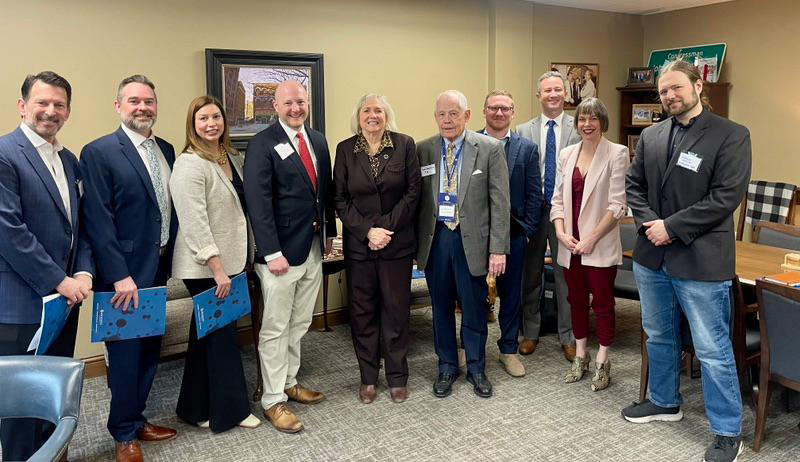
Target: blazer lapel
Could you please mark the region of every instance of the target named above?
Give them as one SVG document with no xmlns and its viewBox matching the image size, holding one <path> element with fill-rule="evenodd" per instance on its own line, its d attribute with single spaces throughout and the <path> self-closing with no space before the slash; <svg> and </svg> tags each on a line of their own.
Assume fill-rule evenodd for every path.
<svg viewBox="0 0 800 462">
<path fill-rule="evenodd" d="M 219 178 L 219 179 L 225 186 L 229 191 L 232 194 L 236 197 L 238 197 L 230 179 L 228 179 L 225 173 L 217 162 L 212 162 L 212 168 Z"/>
<path fill-rule="evenodd" d="M 442 137 L 439 134 L 435 139 L 429 151 L 430 158 L 428 164 L 422 164 L 425 165 L 434 165 L 434 172 L 431 176 L 431 190 L 434 207 L 437 216 L 438 218 L 438 207 L 435 205 L 438 204 L 438 198 L 440 183 L 442 165 L 441 158 L 441 150 L 444 142 Z"/>
<path fill-rule="evenodd" d="M 275 128 L 276 134 L 279 142 L 287 143 L 293 149 L 294 153 L 288 156 L 288 160 L 295 166 L 307 185 L 310 193 L 314 196 L 314 189 L 307 171 L 301 159 L 299 154 L 283 128 L 278 121 L 273 124 Z M 310 143 L 310 140 L 305 140 Z"/>
<path fill-rule="evenodd" d="M 581 204 L 581 210 L 584 210 L 586 203 L 597 183 L 601 175 L 606 169 L 608 165 L 609 149 L 609 141 L 603 137 L 598 146 L 586 174 L 585 184 Z M 580 153 L 580 147 L 577 152 Z"/>
<path fill-rule="evenodd" d="M 516 163 L 516 158 L 518 157 L 520 150 L 519 136 L 513 133 L 510 138 L 505 145 L 508 168 L 509 174 L 509 178 L 512 177 L 514 168 Z"/>
<path fill-rule="evenodd" d="M 464 199 L 469 186 L 477 156 L 477 144 L 472 137 L 476 136 L 467 130 L 463 143 L 463 147 L 461 155 L 461 163 L 459 176 L 458 199 L 458 209 L 462 208 Z"/>
<path fill-rule="evenodd" d="M 674 169 L 680 156 L 680 153 L 689 149 L 698 141 L 703 134 L 706 128 L 706 119 L 699 119 L 692 125 L 682 141 L 681 144 L 676 147 L 669 164 L 663 177 L 661 186 L 663 187 L 666 182 L 667 178 Z M 663 144 L 665 147 L 665 158 L 668 153 L 669 134 L 670 130 L 666 130 L 667 135 L 667 139 Z M 666 123 L 663 125 L 672 127 L 667 123 Z"/>
<path fill-rule="evenodd" d="M 125 132 L 120 127 L 116 133 L 122 151 L 125 156 L 132 165 L 143 183 L 150 199 L 157 205 L 158 203 L 150 176 L 137 150 Z"/>
<path fill-rule="evenodd" d="M 17 141 L 24 155 L 28 160 L 44 184 L 49 194 L 65 218 L 69 218 L 64 207 L 63 202 L 52 175 L 39 154 L 22 131 L 18 127 Z"/>
</svg>

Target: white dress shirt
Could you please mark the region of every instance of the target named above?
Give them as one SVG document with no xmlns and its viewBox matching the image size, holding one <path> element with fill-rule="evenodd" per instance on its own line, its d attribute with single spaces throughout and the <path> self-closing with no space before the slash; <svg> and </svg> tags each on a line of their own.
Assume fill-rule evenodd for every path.
<svg viewBox="0 0 800 462">
<path fill-rule="evenodd" d="M 162 182 L 166 196 L 166 209 L 162 218 L 165 224 L 166 229 L 170 229 L 172 203 L 170 199 L 169 182 L 171 174 L 171 170 L 167 161 L 160 149 L 160 148 L 151 129 L 150 137 L 145 137 L 122 124 L 121 127 L 129 138 L 136 149 L 150 177 L 152 185 L 153 176 L 147 156 L 147 151 L 142 145 L 146 139 L 152 139 L 155 152 L 161 167 L 161 174 Z M 167 243 L 161 242 L 162 247 Z"/>
<path fill-rule="evenodd" d="M 561 129 L 564 116 L 563 110 L 558 116 L 552 119 L 549 118 L 541 113 L 540 143 L 539 146 L 540 166 L 540 170 L 542 182 L 542 187 L 544 188 L 545 174 L 546 146 L 548 127 L 547 125 L 550 120 L 556 121 L 554 127 L 556 146 L 555 147 L 555 164 L 558 165 L 558 156 L 561 149 Z M 560 180 L 557 174 L 556 176 L 555 187 L 560 186 Z"/>
</svg>

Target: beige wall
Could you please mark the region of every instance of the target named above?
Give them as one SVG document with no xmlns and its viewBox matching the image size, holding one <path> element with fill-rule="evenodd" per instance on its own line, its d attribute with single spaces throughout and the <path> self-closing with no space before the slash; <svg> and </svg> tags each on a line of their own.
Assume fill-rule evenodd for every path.
<svg viewBox="0 0 800 462">
<path fill-rule="evenodd" d="M 800 185 L 800 156 L 796 145 L 788 135 L 800 125 L 800 98 L 795 91 L 800 70 L 797 48 L 797 34 L 800 29 L 800 3 L 795 0 L 737 0 L 737 1 L 643 17 L 644 35 L 643 59 L 647 60 L 650 50 L 719 42 L 727 42 L 727 51 L 720 81 L 731 82 L 729 118 L 750 128 L 753 148 L 753 179 L 788 182 Z"/>
<path fill-rule="evenodd" d="M 642 30 L 638 16 L 541 6 L 522 0 L 452 0 L 424 1 L 310 0 L 296 3 L 290 18 L 284 2 L 255 0 L 174 2 L 141 0 L 135 6 L 121 2 L 76 0 L 71 2 L 32 0 L 5 3 L 0 21 L 0 43 L 6 43 L 3 70 L 0 83 L 0 131 L 8 132 L 20 122 L 14 103 L 19 96 L 19 87 L 26 74 L 49 68 L 69 78 L 74 90 L 71 116 L 58 138 L 77 154 L 84 144 L 117 128 L 119 120 L 112 106 L 118 81 L 133 73 L 145 73 L 156 83 L 160 110 L 156 132 L 180 149 L 184 140 L 183 125 L 189 100 L 206 92 L 204 48 L 324 53 L 326 125 L 331 150 L 341 140 L 349 136 L 349 118 L 356 99 L 365 92 L 383 93 L 392 101 L 401 130 L 421 140 L 437 131 L 432 117 L 434 97 L 443 90 L 456 87 L 466 94 L 474 110 L 470 128 L 477 129 L 484 126 L 481 111 L 484 94 L 493 87 L 506 88 L 516 96 L 517 124 L 539 113 L 538 101 L 533 96 L 534 79 L 548 68 L 550 61 L 583 61 L 600 63 L 600 96 L 608 105 L 613 119 L 610 137 L 615 138 L 618 97 L 614 87 L 624 83 L 626 67 L 638 65 L 642 52 Z M 87 343 L 89 316 L 82 316 L 78 355 L 84 357 L 100 354 L 100 347 Z M 329 306 L 341 306 L 345 288 L 331 278 Z"/>
</svg>

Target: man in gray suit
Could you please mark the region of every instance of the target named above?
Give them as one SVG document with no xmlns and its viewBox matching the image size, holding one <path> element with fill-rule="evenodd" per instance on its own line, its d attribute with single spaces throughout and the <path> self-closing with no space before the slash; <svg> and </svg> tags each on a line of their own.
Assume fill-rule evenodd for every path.
<svg viewBox="0 0 800 462">
<path fill-rule="evenodd" d="M 562 268 L 557 264 L 558 241 L 553 223 L 549 220 L 551 200 L 555 186 L 558 155 L 561 149 L 580 141 L 580 136 L 574 128 L 574 118 L 564 112 L 565 80 L 558 71 L 548 71 L 539 77 L 537 85 L 537 96 L 541 102 L 542 112 L 540 116 L 518 126 L 516 130 L 519 135 L 532 141 L 539 146 L 542 180 L 544 190 L 541 225 L 535 235 L 530 239 L 526 252 L 523 281 L 523 340 L 520 344 L 519 353 L 525 355 L 533 353 L 537 347 L 541 324 L 541 287 L 545 253 L 548 242 L 552 257 L 555 282 L 555 298 L 557 306 L 559 339 L 567 361 L 573 361 L 575 354 L 575 339 L 572 331 L 570 309 L 567 299 L 567 288 Z"/>
<path fill-rule="evenodd" d="M 679 380 L 680 324 L 675 322 L 683 311 L 691 331 L 695 353 L 702 366 L 703 393 L 706 412 L 715 440 L 705 453 L 704 461 L 735 461 L 742 450 L 741 428 L 742 404 L 735 360 L 731 342 L 731 281 L 735 275 L 735 240 L 732 215 L 745 195 L 751 172 L 751 143 L 748 129 L 710 112 L 702 95 L 703 82 L 696 67 L 685 61 L 675 61 L 664 66 L 659 73 L 658 88 L 662 104 L 671 117 L 643 130 L 627 179 L 627 198 L 638 232 L 634 253 L 633 271 L 641 297 L 642 325 L 648 336 L 650 398 L 625 408 L 622 413 L 626 420 L 636 423 L 682 420 Z"/>
<path fill-rule="evenodd" d="M 495 277 L 505 273 L 506 256 L 510 251 L 510 206 L 508 169 L 502 144 L 495 140 L 465 129 L 471 115 L 463 92 L 448 90 L 437 96 L 434 115 L 441 133 L 418 143 L 417 149 L 422 175 L 422 188 L 418 213 L 418 250 L 416 258 L 418 267 L 424 270 L 432 301 L 435 342 L 439 373 L 433 388 L 434 395 L 442 398 L 448 396 L 459 373 L 454 308 L 456 295 L 461 302 L 463 312 L 461 330 L 467 362 L 467 378 L 478 396 L 488 398 L 492 393 L 492 386 L 485 374 L 485 348 L 487 333 L 485 299 L 487 295 L 486 271 Z"/>
</svg>

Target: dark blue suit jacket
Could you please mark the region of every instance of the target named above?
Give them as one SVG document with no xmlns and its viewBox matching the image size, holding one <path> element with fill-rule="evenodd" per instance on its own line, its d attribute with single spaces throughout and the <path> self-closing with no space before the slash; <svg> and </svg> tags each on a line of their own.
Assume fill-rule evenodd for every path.
<svg viewBox="0 0 800 462">
<path fill-rule="evenodd" d="M 291 266 L 301 265 L 308 258 L 314 235 L 313 223 L 317 220 L 323 220 L 325 225 L 320 227 L 320 250 L 324 252 L 324 237 L 335 237 L 337 233 L 334 212 L 332 178 L 329 149 L 323 134 L 307 127 L 306 128 L 317 162 L 317 192 L 313 190 L 309 177 L 298 153 L 294 152 L 284 159 L 275 151 L 275 146 L 284 143 L 292 144 L 280 123 L 276 122 L 256 135 L 248 144 L 244 167 L 244 187 L 247 206 L 256 243 L 257 257 L 263 257 L 281 251 Z"/>
<path fill-rule="evenodd" d="M 0 241 L 0 324 L 34 324 L 40 322 L 43 296 L 51 294 L 64 277 L 78 271 L 94 272 L 90 246 L 81 233 L 79 212 L 81 203 L 80 192 L 81 175 L 75 155 L 63 148 L 59 153 L 68 180 L 71 214 L 71 225 L 55 182 L 48 168 L 21 129 L 0 137 L 0 230 L 2 234 Z"/>
<path fill-rule="evenodd" d="M 93 249 L 97 271 L 95 289 L 99 291 L 114 291 L 113 283 L 130 276 L 139 288 L 153 287 L 159 263 L 161 215 L 150 177 L 138 152 L 124 131 L 120 128 L 114 132 L 89 143 L 81 150 L 80 162 L 85 182 L 83 221 Z M 156 136 L 156 141 L 171 169 L 175 160 L 174 147 Z M 170 236 L 166 256 L 171 256 L 178 224 L 173 206 L 170 224 Z"/>
<path fill-rule="evenodd" d="M 523 234 L 529 238 L 535 234 L 539 227 L 541 220 L 541 210 L 543 198 L 541 179 L 538 147 L 535 143 L 512 132 L 510 138 L 505 147 L 506 157 L 509 173 L 510 189 L 511 235 Z M 480 132 L 486 134 L 485 129 Z"/>
</svg>

